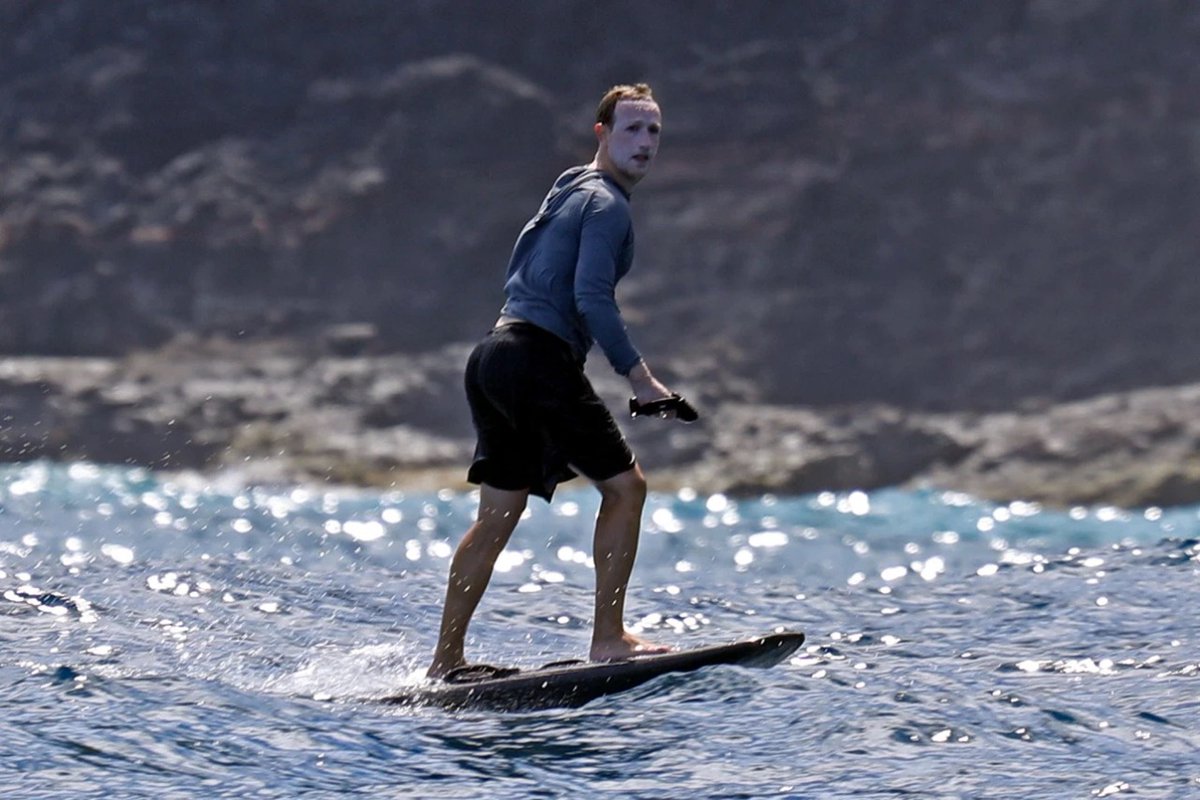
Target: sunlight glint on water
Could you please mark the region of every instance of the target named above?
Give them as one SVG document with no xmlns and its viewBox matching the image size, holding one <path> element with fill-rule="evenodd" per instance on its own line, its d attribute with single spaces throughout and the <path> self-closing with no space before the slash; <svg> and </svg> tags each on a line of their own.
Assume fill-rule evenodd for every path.
<svg viewBox="0 0 1200 800">
<path fill-rule="evenodd" d="M 91 465 L 29 464 L 0 471 L 0 674 L 4 683 L 0 759 L 14 796 L 55 796 L 49 787 L 92 786 L 107 796 L 340 796 L 388 787 L 398 796 L 537 797 L 542 786 L 560 793 L 636 797 L 858 797 L 903 792 L 925 797 L 1032 796 L 1189 796 L 1199 790 L 1200 624 L 1189 605 L 1200 570 L 1197 509 L 1044 508 L 1032 503 L 989 504 L 956 493 L 866 492 L 747 499 L 685 491 L 652 497 L 626 612 L 630 627 L 681 648 L 743 638 L 777 628 L 803 628 L 809 643 L 785 665 L 765 672 L 724 668 L 663 679 L 581 709 L 506 716 L 393 710 L 372 701 L 421 678 L 431 649 L 450 555 L 476 509 L 474 494 L 340 491 L 322 487 L 263 487 Z M 567 491 L 553 505 L 533 504 L 502 557 L 469 638 L 470 657 L 525 666 L 586 655 L 591 613 L 593 495 Z"/>
</svg>

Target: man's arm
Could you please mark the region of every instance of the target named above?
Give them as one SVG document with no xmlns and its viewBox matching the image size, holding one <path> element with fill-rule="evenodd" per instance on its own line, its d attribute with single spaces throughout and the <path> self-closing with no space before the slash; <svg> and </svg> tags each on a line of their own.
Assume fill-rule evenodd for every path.
<svg viewBox="0 0 1200 800">
<path fill-rule="evenodd" d="M 618 264 L 631 223 L 626 209 L 613 198 L 602 194 L 592 193 L 582 212 L 579 248 L 575 272 L 574 289 L 575 304 L 582 317 L 588 333 L 600 347 L 616 372 L 626 377 L 642 359 L 630 339 L 615 299 Z"/>
<path fill-rule="evenodd" d="M 627 378 L 638 404 L 671 397 L 672 392 L 654 377 L 649 368 L 630 340 L 615 299 L 617 263 L 631 224 L 627 213 L 619 207 L 614 207 L 615 199 L 593 194 L 584 210 L 574 288 L 576 304 L 592 337 L 601 348 L 615 370 Z"/>
</svg>

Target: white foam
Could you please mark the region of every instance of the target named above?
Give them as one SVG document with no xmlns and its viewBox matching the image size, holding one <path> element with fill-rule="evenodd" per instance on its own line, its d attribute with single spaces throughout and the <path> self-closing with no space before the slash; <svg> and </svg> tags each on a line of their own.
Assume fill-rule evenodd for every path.
<svg viewBox="0 0 1200 800">
<path fill-rule="evenodd" d="M 347 651 L 328 650 L 317 655 L 295 672 L 272 679 L 264 689 L 279 694 L 306 696 L 319 700 L 362 699 L 382 697 L 393 693 L 400 688 L 419 684 L 426 679 L 426 661 L 429 654 L 404 642 L 367 645 Z"/>
</svg>

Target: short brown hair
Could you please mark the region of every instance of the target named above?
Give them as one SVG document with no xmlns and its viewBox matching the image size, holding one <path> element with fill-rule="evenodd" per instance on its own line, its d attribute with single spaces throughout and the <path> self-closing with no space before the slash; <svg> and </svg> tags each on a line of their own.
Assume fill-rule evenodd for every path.
<svg viewBox="0 0 1200 800">
<path fill-rule="evenodd" d="M 651 88 L 646 82 L 629 85 L 617 85 L 608 90 L 599 103 L 596 114 L 596 122 L 611 127 L 614 118 L 616 105 L 622 100 L 640 100 L 654 102 Z"/>
</svg>

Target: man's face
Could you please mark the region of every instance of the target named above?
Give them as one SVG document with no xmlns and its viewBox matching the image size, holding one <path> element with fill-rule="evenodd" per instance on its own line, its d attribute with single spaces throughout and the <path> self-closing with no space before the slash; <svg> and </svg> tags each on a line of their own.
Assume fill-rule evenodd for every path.
<svg viewBox="0 0 1200 800">
<path fill-rule="evenodd" d="M 662 124 L 660 109 L 655 102 L 648 100 L 623 100 L 617 103 L 611 128 L 599 126 L 598 130 L 602 143 L 606 148 L 609 164 L 618 176 L 631 186 L 646 175 L 658 149 Z"/>
</svg>

